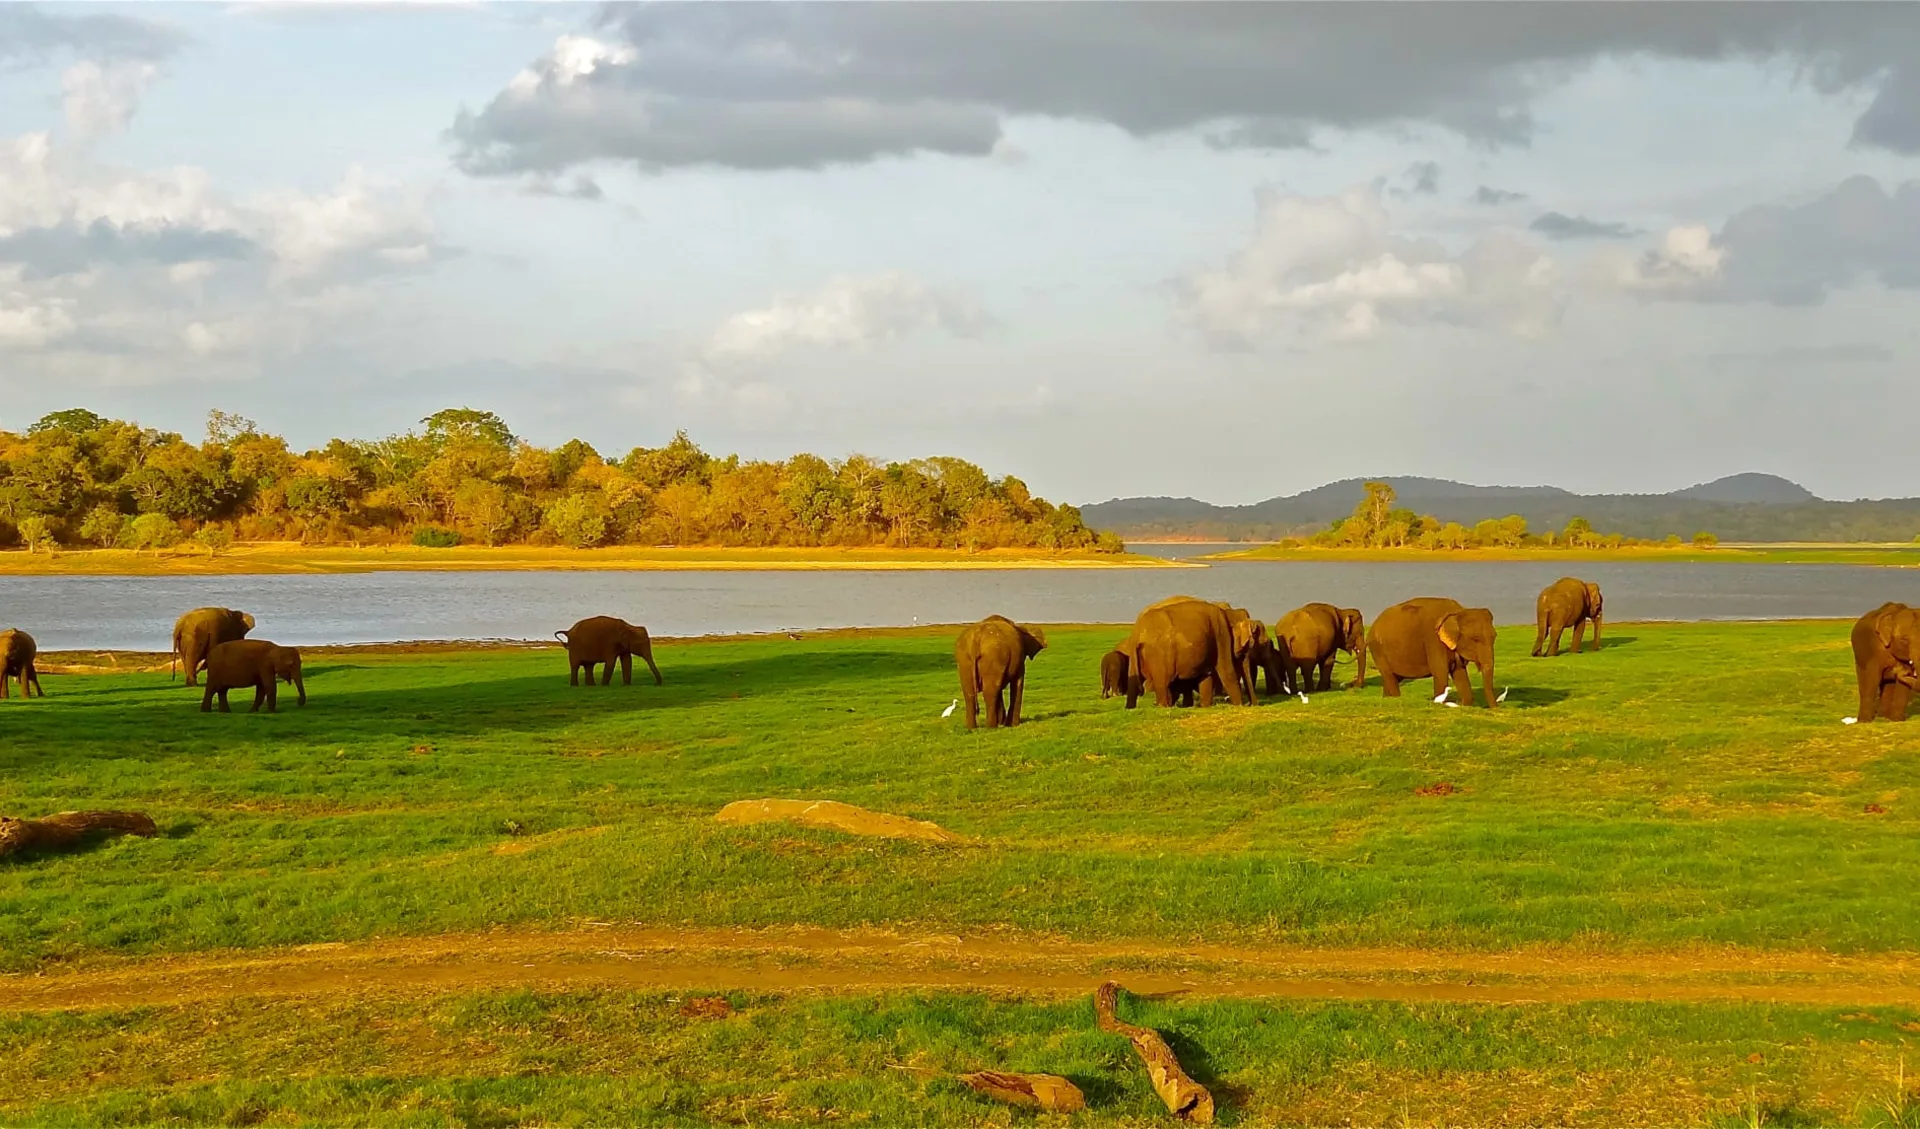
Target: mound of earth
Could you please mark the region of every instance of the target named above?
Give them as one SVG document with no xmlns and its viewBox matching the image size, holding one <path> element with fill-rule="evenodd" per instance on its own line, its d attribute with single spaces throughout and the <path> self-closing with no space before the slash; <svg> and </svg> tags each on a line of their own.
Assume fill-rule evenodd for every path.
<svg viewBox="0 0 1920 1129">
<path fill-rule="evenodd" d="M 964 838 L 933 823 L 871 810 L 831 800 L 815 801 L 778 799 L 738 800 L 725 806 L 714 818 L 720 823 L 746 825 L 782 821 L 835 830 L 862 836 L 913 839 L 937 842 L 963 842 Z"/>
</svg>

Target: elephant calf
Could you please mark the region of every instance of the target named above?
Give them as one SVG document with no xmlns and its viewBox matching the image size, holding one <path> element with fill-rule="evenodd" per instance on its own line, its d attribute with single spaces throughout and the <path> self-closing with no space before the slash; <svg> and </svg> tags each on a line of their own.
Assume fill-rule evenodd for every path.
<svg viewBox="0 0 1920 1129">
<path fill-rule="evenodd" d="M 197 686 L 197 675 L 213 648 L 220 644 L 243 639 L 255 625 L 255 617 L 245 612 L 221 607 L 203 607 L 185 613 L 177 620 L 172 637 L 172 649 L 185 670 L 185 685 Z"/>
<path fill-rule="evenodd" d="M 1283 684 L 1293 692 L 1331 690 L 1333 670 L 1339 652 L 1344 651 L 1356 658 L 1357 670 L 1351 688 L 1363 687 L 1366 679 L 1366 649 L 1363 617 L 1358 610 L 1317 602 L 1304 605 L 1285 614 L 1274 626 L 1274 666 L 1279 672 Z"/>
<path fill-rule="evenodd" d="M 1541 657 L 1544 648 L 1548 657 L 1559 655 L 1562 634 L 1570 626 L 1573 631 L 1573 653 L 1580 654 L 1586 623 L 1592 622 L 1594 650 L 1600 649 L 1603 601 L 1599 585 L 1565 576 L 1547 587 L 1539 595 L 1536 606 L 1537 632 L 1531 655 Z"/>
<path fill-rule="evenodd" d="M 1100 667 L 1102 699 L 1125 694 L 1130 665 L 1128 657 L 1124 652 L 1117 649 L 1108 652 L 1101 657 Z"/>
<path fill-rule="evenodd" d="M 556 637 L 564 643 L 568 652 L 570 685 L 580 685 L 579 674 L 584 668 L 587 685 L 593 685 L 595 664 L 604 664 L 601 685 L 611 685 L 615 662 L 620 665 L 624 685 L 631 685 L 633 656 L 638 655 L 651 671 L 657 686 L 664 682 L 652 654 L 650 636 L 645 628 L 612 616 L 595 616 L 579 621 L 568 629 L 555 632 Z"/>
<path fill-rule="evenodd" d="M 1022 626 L 1002 616 L 994 615 L 964 629 L 956 640 L 954 652 L 966 706 L 966 728 L 977 728 L 980 696 L 987 697 L 987 727 L 1018 726 L 1023 703 L 1026 662 L 1047 646 L 1042 630 Z"/>
<path fill-rule="evenodd" d="M 8 697 L 8 680 L 17 678 L 23 698 L 32 698 L 36 690 L 41 697 L 45 696 L 35 666 L 37 644 L 31 635 L 18 629 L 9 629 L 0 633 L 0 700 Z"/>
<path fill-rule="evenodd" d="M 205 686 L 201 711 L 210 713 L 214 699 L 218 696 L 220 713 L 230 712 L 227 693 L 234 688 L 252 687 L 256 693 L 251 712 L 258 712 L 264 701 L 268 712 L 277 712 L 277 685 L 282 680 L 296 687 L 299 705 L 306 705 L 301 656 L 298 649 L 280 646 L 266 640 L 237 640 L 216 645 L 207 655 L 205 669 Z"/>
</svg>

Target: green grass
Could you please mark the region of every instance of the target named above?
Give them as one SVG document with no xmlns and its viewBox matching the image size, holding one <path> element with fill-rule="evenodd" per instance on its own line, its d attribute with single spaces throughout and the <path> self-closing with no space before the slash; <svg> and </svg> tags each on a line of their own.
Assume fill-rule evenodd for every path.
<svg viewBox="0 0 1920 1129">
<path fill-rule="evenodd" d="M 9 1125 L 89 1126 L 134 1124 L 607 1125 L 804 1122 L 891 1125 L 998 1125 L 1036 1122 L 974 1095 L 951 1076 L 981 1068 L 1065 1074 L 1089 1099 L 1076 1124 L 1170 1124 L 1126 1043 L 1096 1029 L 1089 1000 L 1043 1003 L 954 994 L 838 998 L 731 995 L 737 1013 L 719 1021 L 681 1018 L 678 997 L 621 992 L 555 994 L 514 991 L 389 1001 L 233 1002 L 120 1012 L 0 1017 L 0 1120 Z M 1895 1085 L 1903 1058 L 1920 1062 L 1912 1012 L 1638 1004 L 1510 1007 L 1376 1003 L 1128 1002 L 1125 1014 L 1164 1032 L 1193 1075 L 1215 1093 L 1223 1124 L 1749 1125 L 1891 1125 L 1920 1098 Z"/>
<path fill-rule="evenodd" d="M 1513 696 L 1501 710 L 1434 708 L 1417 683 L 1397 702 L 1370 688 L 1240 709 L 1127 711 L 1097 697 L 1097 658 L 1118 628 L 1058 628 L 1031 667 L 1027 726 L 971 733 L 938 715 L 956 691 L 946 632 L 661 645 L 666 686 L 569 688 L 558 651 L 310 658 L 310 706 L 269 715 L 201 715 L 196 693 L 157 675 L 47 677 L 48 699 L 0 703 L 0 812 L 28 815 L 73 808 L 144 808 L 162 825 L 158 840 L 119 839 L 77 854 L 0 863 L 0 965 L 16 970 L 86 955 L 270 945 L 584 920 L 711 925 L 908 923 L 954 929 L 1004 925 L 1092 937 L 1503 947 L 1538 941 L 1627 950 L 1702 942 L 1855 951 L 1920 949 L 1914 728 L 1837 724 L 1853 707 L 1845 624 L 1819 624 L 1618 625 L 1601 653 L 1531 660 L 1529 631 L 1503 630 L 1498 674 Z M 768 796 L 836 799 L 935 821 L 982 842 L 958 848 L 715 825 L 709 817 L 729 800 Z M 495 854 L 513 820 L 529 835 L 604 827 L 515 855 Z M 1446 779 L 1463 790 L 1444 799 L 1416 795 L 1417 787 Z"/>
</svg>

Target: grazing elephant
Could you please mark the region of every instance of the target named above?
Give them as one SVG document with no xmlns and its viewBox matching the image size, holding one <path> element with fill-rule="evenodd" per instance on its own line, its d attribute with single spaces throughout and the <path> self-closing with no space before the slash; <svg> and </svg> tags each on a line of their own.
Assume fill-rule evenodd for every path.
<svg viewBox="0 0 1920 1129">
<path fill-rule="evenodd" d="M 1134 708 L 1144 688 L 1152 688 L 1158 706 L 1171 707 L 1177 692 L 1185 696 L 1197 689 L 1201 706 L 1210 706 L 1216 693 L 1223 688 L 1235 706 L 1246 704 L 1235 656 L 1244 654 L 1252 643 L 1251 620 L 1230 624 L 1226 612 L 1217 605 L 1189 597 L 1177 597 L 1150 606 L 1139 615 L 1133 631 L 1121 646 L 1129 660 L 1127 708 Z"/>
<path fill-rule="evenodd" d="M 1121 650 L 1115 649 L 1102 656 L 1100 666 L 1102 699 L 1125 694 L 1129 676 L 1130 664 L 1127 654 Z"/>
<path fill-rule="evenodd" d="M 596 616 L 581 620 L 568 629 L 554 633 L 565 644 L 568 653 L 570 685 L 580 685 L 579 674 L 584 668 L 587 685 L 593 685 L 595 664 L 604 664 L 601 685 L 610 685 L 616 660 L 620 664 L 624 685 L 631 685 L 632 658 L 637 654 L 652 672 L 656 685 L 662 685 L 662 677 L 653 657 L 649 635 L 645 628 L 611 616 Z"/>
<path fill-rule="evenodd" d="M 8 629 L 0 633 L 0 700 L 8 697 L 8 679 L 18 679 L 22 696 L 30 699 L 37 690 L 40 697 L 45 697 L 35 666 L 37 644 L 31 635 L 19 629 Z"/>
<path fill-rule="evenodd" d="M 1920 675 L 1915 671 L 1920 662 L 1920 610 L 1893 601 L 1863 615 L 1855 624 L 1851 637 L 1859 689 L 1859 706 L 1855 717 L 1847 721 L 1871 722 L 1881 717 L 1891 721 L 1905 721 L 1914 689 L 1920 689 Z"/>
<path fill-rule="evenodd" d="M 1432 677 L 1436 687 L 1436 702 L 1445 701 L 1449 690 L 1457 690 L 1463 701 L 1471 701 L 1468 663 L 1479 668 L 1487 707 L 1497 707 L 1494 682 L 1494 655 L 1495 627 L 1490 609 L 1463 607 L 1459 602 L 1444 598 L 1418 598 L 1386 609 L 1376 619 L 1368 636 L 1368 647 L 1382 676 L 1385 697 L 1398 697 L 1401 680 Z"/>
<path fill-rule="evenodd" d="M 206 682 L 201 711 L 210 712 L 214 698 L 218 695 L 220 712 L 229 712 L 228 693 L 232 688 L 254 687 L 255 697 L 251 712 L 258 712 L 263 701 L 268 712 L 277 712 L 277 685 L 281 680 L 292 684 L 298 692 L 298 705 L 305 706 L 306 700 L 300 651 L 291 647 L 283 647 L 266 640 L 237 640 L 216 645 L 205 659 Z"/>
<path fill-rule="evenodd" d="M 1018 725 L 1023 704 L 1026 663 L 1047 646 L 1041 629 L 1022 626 L 1002 616 L 993 615 L 963 629 L 955 643 L 954 653 L 966 705 L 966 728 L 977 728 L 980 696 L 986 696 L 987 728 Z"/>
<path fill-rule="evenodd" d="M 243 639 L 255 625 L 254 616 L 237 610 L 215 607 L 203 607 L 184 614 L 176 621 L 172 641 L 172 650 L 185 670 L 185 685 L 197 685 L 197 672 L 203 665 L 212 648 L 220 644 Z"/>
<path fill-rule="evenodd" d="M 1571 626 L 1573 632 L 1573 653 L 1580 654 L 1586 622 L 1591 621 L 1594 633 L 1594 649 L 1600 649 L 1603 601 L 1599 585 L 1564 576 L 1541 591 L 1536 604 L 1537 635 L 1531 654 L 1540 657 L 1544 647 L 1549 657 L 1558 655 L 1563 631 Z M 1548 646 L 1549 632 L 1552 640 Z"/>
<path fill-rule="evenodd" d="M 1344 651 L 1356 659 L 1357 673 L 1349 688 L 1364 687 L 1367 671 L 1364 620 L 1359 610 L 1315 602 L 1304 605 L 1285 614 L 1274 626 L 1276 667 L 1285 685 L 1295 692 L 1330 690 L 1337 652 Z M 1316 668 L 1319 674 L 1315 685 L 1313 675 Z"/>
<path fill-rule="evenodd" d="M 1252 617 L 1246 609 L 1234 607 L 1224 602 L 1214 602 L 1226 614 L 1230 628 L 1233 632 L 1234 666 L 1241 692 L 1248 704 L 1258 704 L 1255 684 L 1256 672 L 1261 669 L 1270 657 L 1270 648 L 1264 623 Z M 1224 689 L 1216 684 L 1214 691 L 1217 696 Z"/>
</svg>

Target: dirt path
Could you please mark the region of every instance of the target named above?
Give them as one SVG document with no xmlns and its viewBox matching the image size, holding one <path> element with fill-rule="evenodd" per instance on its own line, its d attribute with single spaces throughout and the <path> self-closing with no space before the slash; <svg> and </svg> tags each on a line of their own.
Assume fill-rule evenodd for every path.
<svg viewBox="0 0 1920 1129">
<path fill-rule="evenodd" d="M 658 929 L 607 926 L 552 933 L 519 932 L 410 938 L 95 963 L 79 969 L 0 977 L 0 1012 L 111 1008 L 241 997 L 440 992 L 509 987 L 863 992 L 905 988 L 1004 991 L 1039 996 L 1080 995 L 1112 977 L 1136 993 L 1220 997 L 1567 1003 L 1593 1000 L 1754 1001 L 1839 1006 L 1920 1006 L 1920 953 L 1860 957 L 1722 950 L 1642 955 L 1597 955 L 1545 949 L 1483 954 L 1381 949 L 1242 948 L 1058 941 L 1035 937 L 961 937 L 873 931 Z"/>
</svg>

